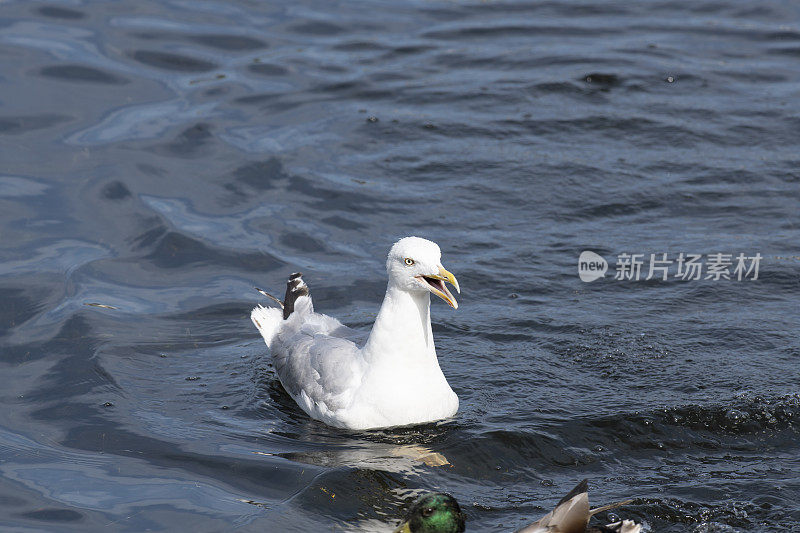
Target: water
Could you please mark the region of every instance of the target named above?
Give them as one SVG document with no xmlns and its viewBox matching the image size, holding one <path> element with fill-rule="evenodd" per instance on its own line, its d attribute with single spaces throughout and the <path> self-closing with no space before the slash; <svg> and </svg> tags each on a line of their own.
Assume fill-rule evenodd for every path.
<svg viewBox="0 0 800 533">
<path fill-rule="evenodd" d="M 0 399 L 0 522 L 4 531 L 388 531 L 422 490 L 448 490 L 463 504 L 471 531 L 507 531 L 542 515 L 581 478 L 589 477 L 593 503 L 636 498 L 623 512 L 658 532 L 798 531 L 800 519 L 798 284 L 800 8 L 793 2 L 419 2 L 173 2 L 4 2 L 0 15 Z M 345 432 L 311 421 L 292 403 L 273 375 L 266 348 L 248 319 L 249 308 L 264 300 L 252 287 L 280 292 L 288 272 L 303 270 L 319 310 L 368 330 L 385 288 L 384 256 L 392 242 L 408 233 L 434 239 L 463 288 L 458 312 L 436 300 L 432 313 L 441 366 L 462 403 L 457 418 L 440 424 L 375 432 Z M 612 280 L 619 253 L 762 254 L 758 280 Z M 590 249 L 612 262 L 605 279 L 583 284 L 577 276 L 577 257 Z"/>
</svg>

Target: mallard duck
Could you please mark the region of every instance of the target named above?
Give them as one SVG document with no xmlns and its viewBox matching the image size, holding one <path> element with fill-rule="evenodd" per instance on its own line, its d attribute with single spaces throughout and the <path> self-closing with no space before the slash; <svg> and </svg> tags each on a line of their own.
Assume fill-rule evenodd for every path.
<svg viewBox="0 0 800 533">
<path fill-rule="evenodd" d="M 360 347 L 354 342 L 354 332 L 334 318 L 314 312 L 308 287 L 299 274 L 292 275 L 288 283 L 284 302 L 278 301 L 283 309 L 256 307 L 251 314 L 251 319 L 271 350 L 276 372 L 284 388 L 308 415 L 331 426 L 352 429 L 371 429 L 427 423 L 452 417 L 458 411 L 459 401 L 439 367 L 430 320 L 430 293 L 438 296 L 456 310 L 458 303 L 446 286 L 448 282 L 460 293 L 456 277 L 442 266 L 440 247 L 432 241 L 416 237 L 406 237 L 394 243 L 385 264 L 389 280 L 384 300 L 366 343 Z"/>
<path fill-rule="evenodd" d="M 465 529 L 465 518 L 456 500 L 451 495 L 444 493 L 428 493 L 417 499 L 407 513 L 403 522 L 392 533 L 463 533 Z"/>
<path fill-rule="evenodd" d="M 516 533 L 640 533 L 642 526 L 630 520 L 623 520 L 603 526 L 589 526 L 589 521 L 592 516 L 600 512 L 608 510 L 630 503 L 631 499 L 599 507 L 594 509 L 590 509 L 588 499 L 588 480 L 584 479 L 558 503 L 554 510 L 535 522 L 516 531 Z"/>
<path fill-rule="evenodd" d="M 592 516 L 600 512 L 618 507 L 632 501 L 628 500 L 592 509 L 588 506 L 588 481 L 583 480 L 557 504 L 554 510 L 535 522 L 516 531 L 516 533 L 641 533 L 641 526 L 630 520 L 623 520 L 606 525 L 589 526 L 589 521 Z M 460 533 L 465 531 L 465 518 L 456 500 L 448 494 L 440 493 L 430 493 L 420 497 L 409 510 L 403 522 L 393 533 Z"/>
</svg>

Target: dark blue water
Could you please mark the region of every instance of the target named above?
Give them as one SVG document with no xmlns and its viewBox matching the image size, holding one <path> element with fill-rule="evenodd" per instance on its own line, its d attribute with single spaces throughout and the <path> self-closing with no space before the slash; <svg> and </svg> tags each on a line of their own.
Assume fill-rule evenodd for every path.
<svg viewBox="0 0 800 533">
<path fill-rule="evenodd" d="M 634 497 L 623 513 L 655 532 L 779 532 L 800 530 L 800 340 L 798 332 L 800 281 L 800 7 L 796 2 L 696 1 L 632 2 L 335 2 L 171 1 L 75 2 L 3 2 L 0 11 L 0 514 L 3 531 L 388 531 L 422 490 L 448 490 L 466 509 L 469 531 L 505 531 L 539 517 L 580 479 L 589 477 L 593 504 Z M 253 286 L 280 292 L 288 272 L 303 270 L 319 310 L 366 331 L 373 320 L 385 287 L 384 256 L 393 241 L 410 233 L 436 240 L 463 289 L 457 312 L 436 300 L 432 312 L 440 363 L 462 404 L 457 418 L 437 425 L 362 433 L 335 430 L 308 419 L 283 391 L 271 369 L 268 351 L 249 320 L 249 309 L 263 300 Z M 682 280 L 675 277 L 636 281 L 612 279 L 622 254 L 648 254 L 762 255 L 758 280 Z M 592 250 L 611 262 L 605 279 L 580 282 L 576 263 L 582 250 Z"/>
</svg>

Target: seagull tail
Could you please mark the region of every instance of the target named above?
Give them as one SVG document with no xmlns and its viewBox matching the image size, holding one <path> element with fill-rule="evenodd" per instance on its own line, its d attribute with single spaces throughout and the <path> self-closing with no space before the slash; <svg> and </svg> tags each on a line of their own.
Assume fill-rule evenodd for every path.
<svg viewBox="0 0 800 533">
<path fill-rule="evenodd" d="M 291 315 L 295 308 L 295 303 L 298 298 L 302 296 L 309 296 L 309 291 L 308 287 L 302 278 L 302 273 L 298 272 L 290 275 L 289 279 L 287 283 L 287 287 L 283 303 L 283 319 L 285 320 Z"/>
<path fill-rule="evenodd" d="M 254 324 L 263 337 L 266 344 L 270 347 L 277 332 L 280 326 L 283 321 L 282 317 L 281 310 L 277 308 L 269 308 L 259 305 L 251 311 L 251 319 Z"/>
<path fill-rule="evenodd" d="M 285 295 L 283 302 L 270 294 L 260 289 L 257 290 L 277 303 L 282 308 L 269 308 L 259 305 L 252 310 L 251 319 L 269 348 L 283 323 L 292 313 L 302 316 L 313 311 L 309 290 L 302 278 L 302 273 L 293 273 L 289 278 Z"/>
</svg>

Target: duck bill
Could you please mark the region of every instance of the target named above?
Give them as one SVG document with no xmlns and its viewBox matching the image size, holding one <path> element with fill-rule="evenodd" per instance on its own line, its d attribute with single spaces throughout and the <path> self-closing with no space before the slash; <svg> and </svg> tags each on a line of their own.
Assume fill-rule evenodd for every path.
<svg viewBox="0 0 800 533">
<path fill-rule="evenodd" d="M 456 277 L 442 266 L 439 266 L 439 273 L 434 275 L 422 276 L 428 285 L 431 292 L 445 301 L 454 309 L 458 309 L 458 304 L 455 298 L 445 285 L 449 282 L 460 294 L 460 288 Z"/>
<path fill-rule="evenodd" d="M 410 524 L 408 521 L 403 523 L 395 529 L 392 533 L 411 533 Z"/>
</svg>

